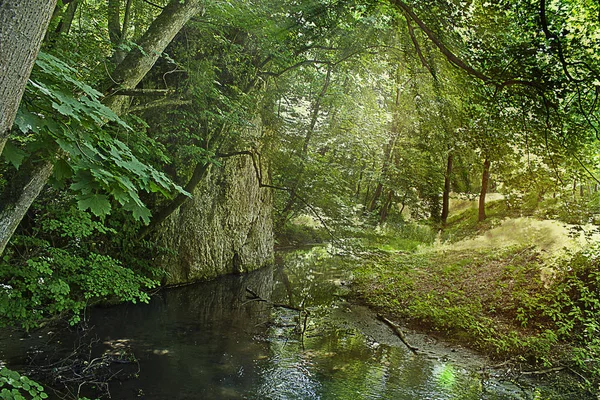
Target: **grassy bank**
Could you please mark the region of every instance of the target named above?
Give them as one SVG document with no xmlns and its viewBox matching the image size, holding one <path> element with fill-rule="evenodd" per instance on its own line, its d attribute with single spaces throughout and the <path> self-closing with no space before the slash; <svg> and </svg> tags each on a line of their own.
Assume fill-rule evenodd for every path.
<svg viewBox="0 0 600 400">
<path fill-rule="evenodd" d="M 423 233 L 424 228 L 400 228 L 404 236 L 394 235 L 393 230 L 365 235 L 363 242 L 366 249 L 353 263 L 355 290 L 364 302 L 390 317 L 403 320 L 448 339 L 486 353 L 497 359 L 533 364 L 539 368 L 562 368 L 570 370 L 588 387 L 597 389 L 600 382 L 600 254 L 600 248 L 569 237 L 569 230 L 556 222 L 523 218 L 505 219 L 500 211 L 482 225 L 472 220 L 471 209 L 454 216 L 445 233 L 438 234 L 434 244 Z M 418 232 L 418 238 L 406 234 L 411 232 Z"/>
</svg>

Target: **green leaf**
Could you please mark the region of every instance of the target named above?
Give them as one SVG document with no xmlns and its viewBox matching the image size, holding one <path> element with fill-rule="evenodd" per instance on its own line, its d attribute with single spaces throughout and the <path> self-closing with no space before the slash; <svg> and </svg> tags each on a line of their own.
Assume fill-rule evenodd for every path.
<svg viewBox="0 0 600 400">
<path fill-rule="evenodd" d="M 12 164 L 17 170 L 23 162 L 23 160 L 28 154 L 14 145 L 9 141 L 7 141 L 3 150 L 2 154 L 6 160 Z"/>
<path fill-rule="evenodd" d="M 134 218 L 142 220 L 145 225 L 149 225 L 150 221 L 151 214 L 150 210 L 143 205 L 144 204 L 140 205 L 134 202 L 129 202 L 123 207 L 128 211 L 132 211 Z"/>
<path fill-rule="evenodd" d="M 131 198 L 128 192 L 124 191 L 121 187 L 115 187 L 111 190 L 111 194 L 115 200 L 119 202 L 119 204 L 123 205 L 127 203 Z"/>
<path fill-rule="evenodd" d="M 109 214 L 111 209 L 111 206 L 107 196 L 99 194 L 92 194 L 81 197 L 78 201 L 78 208 L 82 211 L 89 209 L 95 215 L 100 217 Z"/>
<path fill-rule="evenodd" d="M 15 124 L 19 130 L 23 133 L 27 133 L 31 131 L 38 134 L 42 127 L 46 125 L 45 121 L 43 119 L 27 110 L 23 106 L 19 108 L 17 114 L 15 118 Z"/>
<path fill-rule="evenodd" d="M 62 159 L 60 159 L 55 163 L 54 170 L 54 177 L 59 181 L 63 181 L 70 178 L 73 174 L 73 171 L 71 167 L 67 162 Z"/>
</svg>

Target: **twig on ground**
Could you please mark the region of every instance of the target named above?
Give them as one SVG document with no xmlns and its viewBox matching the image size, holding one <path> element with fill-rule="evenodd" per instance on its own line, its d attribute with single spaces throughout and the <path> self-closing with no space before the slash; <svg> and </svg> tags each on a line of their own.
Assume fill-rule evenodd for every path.
<svg viewBox="0 0 600 400">
<path fill-rule="evenodd" d="M 409 343 L 408 342 L 404 334 L 400 328 L 394 323 L 390 320 L 380 314 L 378 314 L 378 318 L 388 325 L 400 339 L 405 345 L 405 346 L 415 354 L 417 354 L 418 350 L 418 348 L 414 346 L 413 346 Z"/>
</svg>

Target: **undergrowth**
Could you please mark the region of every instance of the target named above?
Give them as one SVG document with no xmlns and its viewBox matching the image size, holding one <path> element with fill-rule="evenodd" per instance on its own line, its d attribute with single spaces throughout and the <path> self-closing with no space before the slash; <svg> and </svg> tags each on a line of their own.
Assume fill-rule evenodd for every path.
<svg viewBox="0 0 600 400">
<path fill-rule="evenodd" d="M 542 271 L 544 266 L 534 246 L 521 246 L 498 250 L 432 251 L 397 254 L 379 254 L 377 258 L 365 259 L 354 271 L 356 291 L 369 305 L 384 313 L 408 320 L 446 337 L 499 358 L 509 358 L 545 367 L 560 363 L 577 370 L 583 376 L 587 376 L 589 386 L 597 386 L 600 382 L 600 274 L 599 270 L 600 246 L 575 254 L 564 264 L 554 266 L 555 273 L 549 278 Z"/>
</svg>

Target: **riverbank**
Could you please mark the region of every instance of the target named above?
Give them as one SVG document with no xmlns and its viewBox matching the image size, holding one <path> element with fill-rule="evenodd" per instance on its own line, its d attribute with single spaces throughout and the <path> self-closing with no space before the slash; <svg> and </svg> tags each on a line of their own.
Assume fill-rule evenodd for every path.
<svg viewBox="0 0 600 400">
<path fill-rule="evenodd" d="M 125 304 L 88 310 L 88 330 L 84 338 L 80 329 L 50 335 L 40 331 L 26 337 L 0 334 L 0 359 L 20 372 L 29 374 L 44 385 L 52 398 L 113 398 L 178 399 L 187 398 L 244 399 L 405 399 L 456 398 L 474 400 L 483 398 L 528 400 L 538 393 L 543 399 L 558 398 L 554 386 L 539 382 L 517 383 L 506 380 L 501 369 L 491 369 L 487 358 L 419 333 L 406 331 L 406 339 L 419 348 L 415 355 L 400 341 L 393 330 L 369 308 L 348 300 L 349 290 L 347 284 L 350 273 L 342 258 L 334 254 L 332 245 L 278 252 L 275 266 L 236 276 L 224 276 L 211 281 L 162 291 L 146 304 Z M 74 346 L 83 351 L 73 354 Z"/>
<path fill-rule="evenodd" d="M 400 238 L 391 230 L 375 233 L 363 241 L 363 250 L 351 257 L 350 264 L 353 271 L 353 288 L 359 299 L 370 307 L 396 321 L 437 335 L 450 342 L 477 350 L 506 365 L 514 365 L 520 371 L 537 374 L 568 371 L 581 386 L 591 392 L 598 391 L 600 380 L 600 327 L 598 311 L 600 307 L 600 251 L 580 238 L 570 238 L 568 228 L 555 221 L 542 221 L 530 218 L 498 219 L 479 225 L 466 226 L 464 221 L 468 216 L 458 215 L 445 233 L 438 234 L 436 239 L 424 240 L 423 228 L 400 228 L 405 236 Z M 451 243 L 447 236 L 460 232 L 460 240 Z"/>
</svg>

